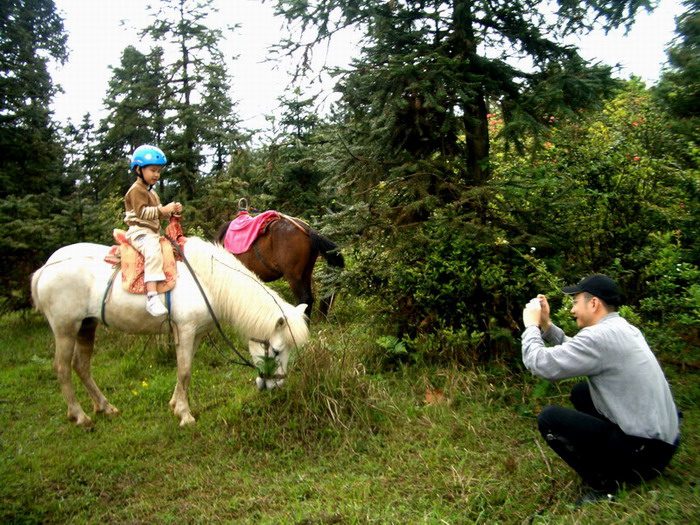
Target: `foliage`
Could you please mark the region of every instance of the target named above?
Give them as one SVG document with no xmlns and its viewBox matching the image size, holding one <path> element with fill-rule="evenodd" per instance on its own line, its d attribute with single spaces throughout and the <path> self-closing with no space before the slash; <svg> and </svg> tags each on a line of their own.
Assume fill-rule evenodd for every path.
<svg viewBox="0 0 700 525">
<path fill-rule="evenodd" d="M 700 0 L 685 0 L 686 11 L 676 19 L 676 37 L 667 50 L 668 64 L 655 91 L 659 98 L 666 104 L 679 121 L 672 123 L 685 133 L 689 139 L 697 143 L 697 132 L 700 114 Z"/>
<path fill-rule="evenodd" d="M 335 33 L 351 28 L 359 34 L 362 52 L 349 69 L 334 72 L 339 78 L 336 88 L 341 94 L 337 118 L 341 138 L 349 147 L 337 150 L 346 161 L 340 179 L 362 195 L 377 184 L 386 184 L 393 195 L 384 207 L 376 207 L 377 213 L 392 213 L 406 223 L 425 220 L 434 208 L 461 199 L 460 186 L 483 185 L 491 176 L 489 153 L 491 142 L 487 119 L 490 103 L 501 104 L 507 124 L 503 136 L 516 144 L 528 135 L 541 133 L 548 125 L 548 115 L 594 106 L 600 97 L 611 89 L 610 69 L 585 63 L 574 48 L 561 42 L 564 36 L 588 31 L 595 20 L 607 29 L 631 22 L 638 9 L 649 2 L 559 2 L 553 13 L 549 2 L 497 2 L 449 0 L 389 2 L 383 0 L 304 2 L 278 0 L 276 9 L 291 25 L 299 23 L 300 31 L 279 45 L 279 51 L 301 57 L 302 68 L 316 46 L 332 38 Z"/>
<path fill-rule="evenodd" d="M 672 259 L 697 267 L 698 203 L 698 174 L 677 160 L 686 157 L 687 144 L 665 125 L 667 117 L 641 83 L 632 80 L 598 112 L 584 112 L 572 122 L 552 115 L 553 128 L 540 148 L 534 139 L 527 144 L 527 155 L 518 155 L 499 144 L 493 151 L 494 177 L 480 190 L 459 189 L 462 199 L 489 203 L 481 213 L 467 214 L 459 201 L 436 211 L 419 224 L 403 224 L 389 216 L 379 222 L 359 204 L 348 208 L 345 236 L 360 231 L 347 277 L 352 293 L 375 297 L 387 322 L 387 332 L 411 344 L 412 357 L 465 361 L 502 356 L 517 356 L 520 312 L 528 297 L 547 292 L 555 304 L 561 300 L 560 287 L 590 273 L 606 272 L 621 282 L 628 303 L 639 313 L 642 326 L 654 319 L 650 306 L 669 300 L 667 322 L 658 324 L 657 335 L 668 340 L 665 348 L 670 350 L 679 331 L 692 333 L 700 324 L 691 304 L 681 309 L 680 302 L 687 301 L 676 286 L 677 300 L 672 302 L 660 288 L 647 286 L 646 275 L 662 281 L 666 272 L 676 269 L 670 262 L 660 264 L 658 237 L 676 241 Z M 380 184 L 370 193 L 373 205 L 391 205 L 394 193 L 387 184 Z M 686 286 L 698 285 L 698 275 L 690 271 L 684 273 Z M 568 307 L 563 307 L 558 319 L 565 328 L 577 329 L 567 324 Z M 489 118 L 495 134 L 504 124 L 497 114 Z M 639 307 L 643 298 L 647 307 Z"/>
<path fill-rule="evenodd" d="M 66 36 L 63 25 L 52 0 L 9 0 L 0 4 L 0 143 L 3 149 L 0 158 L 0 223 L 3 227 L 0 233 L 0 265 L 3 269 L 0 279 L 0 311 L 28 306 L 27 277 L 41 262 L 50 245 L 66 232 L 55 230 L 78 205 L 69 204 L 66 200 L 72 189 L 72 180 L 65 176 L 62 165 L 64 152 L 51 117 L 50 102 L 57 89 L 48 72 L 47 64 L 51 59 L 63 64 L 67 57 Z"/>
<path fill-rule="evenodd" d="M 648 232 L 683 230 L 683 244 L 690 247 L 697 232 L 695 213 L 698 201 L 696 173 L 677 161 L 686 153 L 686 145 L 665 126 L 665 117 L 642 85 L 632 80 L 600 113 L 593 113 L 583 122 L 560 122 L 541 149 L 534 148 L 529 157 L 502 157 L 497 183 L 502 199 L 497 211 L 507 223 L 510 237 L 536 246 L 540 256 L 552 261 L 554 270 L 565 275 L 577 275 L 605 271 L 616 275 L 626 291 L 627 299 L 635 304 L 644 292 L 636 276 L 649 262 L 640 252 L 649 243 Z"/>
<path fill-rule="evenodd" d="M 412 235 L 385 235 L 382 245 L 364 243 L 352 253 L 354 262 L 348 270 L 353 293 L 363 296 L 376 296 L 378 307 L 387 320 L 384 330 L 398 335 L 410 345 L 413 360 L 418 354 L 428 361 L 438 359 L 450 361 L 471 362 L 487 357 L 512 356 L 522 306 L 526 299 L 543 290 L 552 290 L 557 284 L 530 252 L 523 252 L 509 244 L 496 229 L 463 220 L 453 207 L 434 212 L 431 218 L 412 230 Z"/>
<path fill-rule="evenodd" d="M 645 321 L 645 326 L 647 330 L 657 342 L 657 349 L 681 362 L 700 364 L 700 296 L 700 269 L 697 262 L 689 262 L 688 251 L 683 249 L 680 231 L 651 234 L 649 244 L 646 248 L 648 264 L 641 273 L 640 277 L 645 289 L 645 297 L 640 300 L 640 314 Z"/>
</svg>

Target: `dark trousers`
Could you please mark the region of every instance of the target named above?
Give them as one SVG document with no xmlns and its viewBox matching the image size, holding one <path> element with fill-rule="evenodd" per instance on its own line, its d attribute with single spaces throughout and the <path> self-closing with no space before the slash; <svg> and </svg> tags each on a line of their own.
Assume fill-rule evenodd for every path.
<svg viewBox="0 0 700 525">
<path fill-rule="evenodd" d="M 576 384 L 572 390 L 570 398 L 576 410 L 554 406 L 548 406 L 538 415 L 538 427 L 547 444 L 593 488 L 613 493 L 617 490 L 620 483 L 635 484 L 659 475 L 676 451 L 677 446 L 658 440 L 630 436 L 596 410 L 591 399 L 588 382 Z"/>
</svg>

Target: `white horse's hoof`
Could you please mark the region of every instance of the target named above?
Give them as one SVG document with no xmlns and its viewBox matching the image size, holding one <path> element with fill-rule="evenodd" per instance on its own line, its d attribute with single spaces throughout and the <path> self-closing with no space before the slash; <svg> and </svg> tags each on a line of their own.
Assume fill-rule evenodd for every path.
<svg viewBox="0 0 700 525">
<path fill-rule="evenodd" d="M 76 425 L 82 428 L 89 430 L 93 428 L 93 422 L 91 418 L 84 413 L 80 414 L 73 414 L 69 412 L 68 417 L 71 421 L 75 421 Z"/>
<path fill-rule="evenodd" d="M 102 414 L 108 417 L 115 417 L 120 415 L 120 410 L 110 404 L 109 404 L 103 408 L 95 408 L 95 414 Z"/>
<path fill-rule="evenodd" d="M 187 415 L 182 417 L 179 425 L 182 429 L 188 426 L 194 425 L 196 422 L 195 418 L 189 414 Z"/>
</svg>

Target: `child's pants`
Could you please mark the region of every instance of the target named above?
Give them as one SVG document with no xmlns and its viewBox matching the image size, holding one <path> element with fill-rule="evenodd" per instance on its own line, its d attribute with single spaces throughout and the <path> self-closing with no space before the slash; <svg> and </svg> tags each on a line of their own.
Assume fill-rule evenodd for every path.
<svg viewBox="0 0 700 525">
<path fill-rule="evenodd" d="M 127 238 L 135 249 L 145 257 L 145 263 L 144 282 L 156 282 L 165 280 L 165 276 L 163 272 L 163 261 L 160 243 L 160 235 L 147 228 L 137 227 L 132 226 L 126 233 Z"/>
</svg>

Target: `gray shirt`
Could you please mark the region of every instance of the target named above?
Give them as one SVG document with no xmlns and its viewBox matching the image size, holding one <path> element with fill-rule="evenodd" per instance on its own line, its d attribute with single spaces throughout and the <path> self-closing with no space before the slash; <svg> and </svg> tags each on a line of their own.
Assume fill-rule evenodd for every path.
<svg viewBox="0 0 700 525">
<path fill-rule="evenodd" d="M 550 381 L 555 381 L 583 376 L 588 376 L 592 401 L 599 412 L 621 428 L 627 435 L 660 440 L 673 444 L 679 433 L 678 413 L 667 381 L 659 364 L 640 331 L 616 313 L 609 313 L 595 325 L 581 329 L 575 337 L 569 338 L 559 327 L 552 325 L 543 335 L 537 326 L 529 326 L 522 334 L 522 356 L 524 365 L 535 375 Z M 545 347 L 544 341 L 555 346 Z"/>
</svg>

